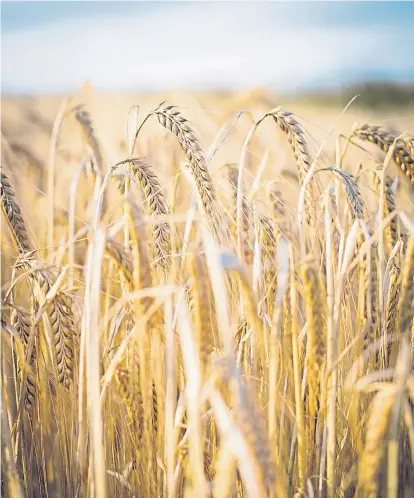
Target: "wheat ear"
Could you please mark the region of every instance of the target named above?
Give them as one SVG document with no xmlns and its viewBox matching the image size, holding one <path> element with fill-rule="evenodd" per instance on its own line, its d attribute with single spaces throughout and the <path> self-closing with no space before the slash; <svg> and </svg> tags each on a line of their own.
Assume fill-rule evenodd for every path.
<svg viewBox="0 0 414 498">
<path fill-rule="evenodd" d="M 399 303 L 399 332 L 402 334 L 406 333 L 411 330 L 413 322 L 414 285 L 414 235 L 411 235 L 408 240 L 402 273 L 401 297 Z"/>
<path fill-rule="evenodd" d="M 323 318 L 323 288 L 318 274 L 313 266 L 309 264 L 304 264 L 302 268 L 302 276 L 304 287 L 304 295 L 306 308 L 307 326 L 307 370 L 309 389 L 309 415 L 311 423 L 313 424 L 318 408 L 319 384 L 321 379 L 320 374 L 324 360 L 326 351 L 326 345 L 325 328 Z"/>
<path fill-rule="evenodd" d="M 340 169 L 332 168 L 331 170 L 335 172 L 339 176 L 341 180 L 341 185 L 342 185 L 347 198 L 347 200 L 354 218 L 363 219 L 364 217 L 364 204 L 362 196 L 357 182 L 355 177 L 350 173 Z"/>
<path fill-rule="evenodd" d="M 381 470 L 386 448 L 386 440 L 395 397 L 393 389 L 389 387 L 377 393 L 371 404 L 369 417 L 366 428 L 366 440 L 364 449 L 359 467 L 359 476 L 358 485 L 359 489 L 364 491 L 364 497 L 371 498 L 379 498 L 380 482 Z"/>
<path fill-rule="evenodd" d="M 130 288 L 132 287 L 133 283 L 133 263 L 131 257 L 125 250 L 122 243 L 117 240 L 113 238 L 107 237 L 106 243 L 105 250 L 108 255 L 115 263 L 119 271 L 125 278 Z"/>
<path fill-rule="evenodd" d="M 190 310 L 193 318 L 197 344 L 199 349 L 201 363 L 204 370 L 207 366 L 214 346 L 214 328 L 212 328 L 212 320 L 216 318 L 211 316 L 211 311 L 212 299 L 210 287 L 210 282 L 205 260 L 200 254 L 192 254 L 190 262 L 190 266 L 192 278 L 191 283 L 191 291 Z"/>
<path fill-rule="evenodd" d="M 253 251 L 249 245 L 249 241 L 250 215 L 251 211 L 249 211 L 246 198 L 242 195 L 242 224 L 240 228 L 242 232 L 241 237 L 243 244 L 243 258 L 245 262 L 249 265 L 253 263 Z M 234 167 L 229 170 L 229 180 L 233 189 L 234 212 L 233 213 L 234 228 L 233 235 L 235 240 L 238 240 L 237 228 L 236 224 L 237 214 L 237 198 L 238 194 L 237 190 L 238 178 L 238 170 Z"/>
<path fill-rule="evenodd" d="M 73 380 L 74 368 L 74 343 L 75 327 L 72 309 L 72 300 L 69 294 L 65 292 L 60 292 L 55 298 L 49 309 L 49 318 L 53 334 L 58 374 L 58 380 L 68 389 L 71 385 Z"/>
<path fill-rule="evenodd" d="M 98 175 L 102 174 L 103 162 L 101 150 L 99 142 L 96 136 L 92 121 L 89 112 L 85 109 L 83 105 L 75 107 L 75 115 L 76 119 L 80 125 L 86 142 L 92 150 L 94 158 L 93 163 L 93 172 Z"/>
<path fill-rule="evenodd" d="M 246 440 L 255 459 L 258 471 L 261 476 L 262 481 L 265 488 L 273 485 L 276 477 L 273 456 L 267 439 L 265 426 L 262 416 L 251 402 L 248 392 L 235 366 L 222 362 L 219 366 L 219 371 L 222 381 L 225 381 L 223 388 L 229 388 L 235 419 Z"/>
<path fill-rule="evenodd" d="M 273 316 L 274 301 L 277 284 L 277 272 L 275 262 L 275 256 L 277 244 L 275 225 L 272 218 L 267 216 L 262 216 L 260 219 L 261 239 L 263 244 L 263 264 L 265 272 L 264 276 L 267 289 L 266 295 L 267 293 L 268 310 L 269 316 Z"/>
<path fill-rule="evenodd" d="M 141 444 L 144 427 L 143 404 L 142 396 L 139 379 L 139 361 L 136 359 L 135 370 L 136 375 L 132 375 L 129 369 L 119 367 L 116 371 L 115 376 L 121 394 L 125 402 L 130 422 L 132 426 L 132 432 L 137 439 L 139 445 Z"/>
<path fill-rule="evenodd" d="M 396 198 L 393 186 L 393 179 L 388 175 L 386 175 L 384 187 L 385 191 L 384 214 L 384 219 L 396 210 Z M 394 216 L 386 226 L 384 230 L 385 234 L 385 240 L 387 252 L 389 256 L 398 239 L 398 222 L 397 217 Z M 375 171 L 374 176 L 374 182 L 378 195 L 380 195 L 381 181 L 379 176 Z"/>
<path fill-rule="evenodd" d="M 58 291 L 55 296 L 50 302 L 46 303 L 46 310 L 50 325 L 54 348 L 58 378 L 58 380 L 65 388 L 69 389 L 72 383 L 74 375 L 75 357 L 75 352 L 77 348 L 77 342 L 75 322 L 72 306 L 72 297 L 67 291 Z M 36 272 L 30 275 L 30 279 L 37 288 L 39 288 L 44 298 L 52 288 L 54 276 L 52 272 L 47 269 L 41 268 L 37 268 Z M 29 268 L 36 268 L 39 264 L 34 259 L 26 261 L 25 265 Z"/>
<path fill-rule="evenodd" d="M 366 260 L 365 265 L 364 285 L 365 293 L 365 302 L 364 315 L 367 321 L 366 325 L 364 341 L 364 347 L 367 348 L 374 342 L 376 338 L 378 319 L 378 270 L 377 266 L 378 260 L 378 253 L 377 244 L 373 243 L 364 259 Z"/>
<path fill-rule="evenodd" d="M 170 228 L 168 223 L 157 220 L 157 218 L 165 217 L 170 211 L 169 207 L 165 199 L 164 193 L 160 182 L 152 167 L 142 158 L 135 158 L 128 161 L 130 162 L 132 172 L 139 183 L 142 189 L 149 208 L 150 214 L 156 221 L 154 232 L 154 239 L 156 250 L 157 260 L 157 264 L 164 266 L 169 262 L 168 258 L 171 253 L 171 241 Z"/>
<path fill-rule="evenodd" d="M 207 161 L 199 139 L 189 121 L 173 106 L 168 106 L 154 111 L 160 124 L 175 135 L 189 161 L 193 175 L 201 201 L 203 207 L 207 215 L 215 221 L 216 215 L 216 194 L 214 186 L 207 167 Z"/>
<path fill-rule="evenodd" d="M 286 111 L 279 107 L 267 113 L 264 117 L 271 116 L 278 127 L 286 134 L 292 150 L 295 156 L 297 166 L 300 185 L 303 185 L 305 177 L 311 166 L 312 160 L 302 127 L 292 112 Z M 313 197 L 313 190 L 312 183 L 309 183 L 306 188 L 305 199 L 305 206 L 309 225 L 315 222 L 315 203 Z"/>
<path fill-rule="evenodd" d="M 31 250 L 31 246 L 28 234 L 22 214 L 13 188 L 4 172 L 0 172 L 0 181 L 1 179 L 0 188 L 2 210 L 6 218 L 12 234 L 17 246 L 21 252 L 28 252 Z"/>
<path fill-rule="evenodd" d="M 32 315 L 28 313 L 20 307 L 15 307 L 11 316 L 11 323 L 15 328 L 23 342 L 26 354 L 27 352 L 32 324 Z M 37 387 L 36 378 L 28 371 L 26 378 L 27 382 L 26 386 L 25 401 L 25 407 L 30 412 L 32 411 L 36 395 Z M 34 344 L 29 362 L 29 366 L 33 366 L 36 360 L 36 347 Z"/>
<path fill-rule="evenodd" d="M 388 293 L 385 318 L 386 336 L 387 344 L 385 345 L 386 355 L 386 364 L 388 365 L 391 358 L 392 343 L 396 336 L 396 330 L 398 306 L 401 290 L 400 267 L 393 263 L 390 270 L 389 290 Z"/>
<path fill-rule="evenodd" d="M 376 125 L 362 124 L 354 129 L 353 135 L 362 140 L 368 141 L 377 145 L 386 154 L 397 138 L 394 134 L 382 127 Z M 399 139 L 397 143 L 393 155 L 393 159 L 410 181 L 412 183 L 414 183 L 414 159 L 411 148 L 407 149 L 403 140 Z M 411 142 L 409 140 L 409 147 Z"/>
</svg>

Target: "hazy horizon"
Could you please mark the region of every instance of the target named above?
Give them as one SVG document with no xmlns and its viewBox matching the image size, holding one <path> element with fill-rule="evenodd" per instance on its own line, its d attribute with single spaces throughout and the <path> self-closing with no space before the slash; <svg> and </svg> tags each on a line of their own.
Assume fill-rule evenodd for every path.
<svg viewBox="0 0 414 498">
<path fill-rule="evenodd" d="M 406 41 L 407 34 L 414 26 L 414 3 L 400 2 L 198 2 L 2 2 L 2 92 L 7 93 L 47 94 L 75 91 L 87 80 L 102 91 L 139 91 L 175 89 L 241 89 L 254 86 L 265 86 L 284 93 L 338 88 L 368 81 L 414 82 L 414 60 L 410 46 Z"/>
</svg>

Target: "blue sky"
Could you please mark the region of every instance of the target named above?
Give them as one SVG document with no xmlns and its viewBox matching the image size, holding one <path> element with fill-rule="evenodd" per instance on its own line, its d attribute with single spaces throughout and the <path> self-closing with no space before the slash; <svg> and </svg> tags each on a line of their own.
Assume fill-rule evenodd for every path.
<svg viewBox="0 0 414 498">
<path fill-rule="evenodd" d="M 178 88 L 242 88 L 259 85 L 268 85 L 280 91 L 291 92 L 303 89 L 342 86 L 365 80 L 394 80 L 414 83 L 414 63 L 412 34 L 414 29 L 414 2 L 135 2 L 2 2 L 2 91 L 34 93 L 59 93 L 77 90 L 87 79 L 100 89 L 109 91 Z"/>
</svg>

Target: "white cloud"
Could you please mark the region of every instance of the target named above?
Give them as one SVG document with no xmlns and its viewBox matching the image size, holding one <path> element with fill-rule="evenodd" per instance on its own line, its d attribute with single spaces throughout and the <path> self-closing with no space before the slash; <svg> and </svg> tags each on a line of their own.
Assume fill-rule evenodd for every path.
<svg viewBox="0 0 414 498">
<path fill-rule="evenodd" d="M 218 85 L 239 87 L 258 84 L 273 84 L 278 88 L 287 90 L 324 81 L 337 83 L 386 68 L 397 73 L 403 68 L 414 75 L 414 64 L 402 35 L 392 27 L 382 29 L 340 26 L 311 27 L 302 16 L 299 24 L 292 16 L 292 12 L 273 4 L 245 4 L 216 3 L 212 4 L 179 4 L 142 13 L 135 12 L 130 17 L 74 19 L 36 28 L 5 32 L 2 37 L 2 88 L 20 91 L 53 92 L 77 89 L 87 78 L 100 88 L 106 90 L 152 88 L 161 88 Z"/>
</svg>

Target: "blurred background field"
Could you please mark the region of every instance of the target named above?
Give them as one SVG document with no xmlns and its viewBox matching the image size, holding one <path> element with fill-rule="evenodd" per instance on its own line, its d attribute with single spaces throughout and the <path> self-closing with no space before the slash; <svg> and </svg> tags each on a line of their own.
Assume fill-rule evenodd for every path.
<svg viewBox="0 0 414 498">
<path fill-rule="evenodd" d="M 365 123 L 380 125 L 396 134 L 405 131 L 412 134 L 414 130 L 414 105 L 410 101 L 408 87 L 396 86 L 390 95 L 388 84 L 360 85 L 348 91 L 322 92 L 292 96 L 282 95 L 263 87 L 236 91 L 183 91 L 143 92 L 134 94 L 101 92 L 87 81 L 75 94 L 69 95 L 68 111 L 78 104 L 83 104 L 90 113 L 107 168 L 126 157 L 128 141 L 126 119 L 131 106 L 138 105 L 141 119 L 161 102 L 176 106 L 194 125 L 206 151 L 222 136 L 227 135 L 208 165 L 212 175 L 223 175 L 222 165 L 239 160 L 243 144 L 253 119 L 257 120 L 266 112 L 278 106 L 295 113 L 304 128 L 310 150 L 315 154 L 321 143 L 326 140 L 321 160 L 326 167 L 334 165 L 336 140 L 341 135 L 343 144 L 355 125 Z M 19 185 L 26 192 L 23 199 L 42 203 L 46 190 L 46 174 L 53 123 L 65 96 L 6 96 L 2 100 L 2 156 L 4 165 L 9 165 Z M 275 182 L 279 188 L 283 188 L 286 200 L 292 207 L 297 199 L 297 184 L 294 159 L 281 132 L 276 133 L 271 123 L 265 123 L 251 147 L 247 182 L 251 183 L 265 155 L 267 163 L 263 179 Z M 84 155 L 83 135 L 72 114 L 63 122 L 56 160 L 59 173 L 56 178 L 57 206 L 66 209 L 69 193 L 69 185 Z M 136 151 L 154 164 L 167 189 L 173 188 L 169 178 L 184 159 L 169 136 L 159 130 L 156 123 L 149 122 L 143 132 Z M 371 144 L 357 143 L 350 148 L 346 158 L 347 168 L 356 174 L 361 163 L 367 161 L 372 165 L 382 160 L 384 154 Z M 392 173 L 402 179 L 399 200 L 406 209 L 413 209 L 413 199 L 405 195 L 407 181 L 395 166 L 390 166 Z M 356 95 L 360 95 L 343 116 L 338 120 L 333 133 L 328 132 L 349 100 Z M 180 200 L 183 209 L 188 208 L 188 192 Z M 166 155 L 164 149 L 171 145 L 175 155 Z M 372 91 L 375 96 L 375 104 L 370 101 Z M 368 181 L 367 192 L 369 196 L 371 188 Z"/>
</svg>

